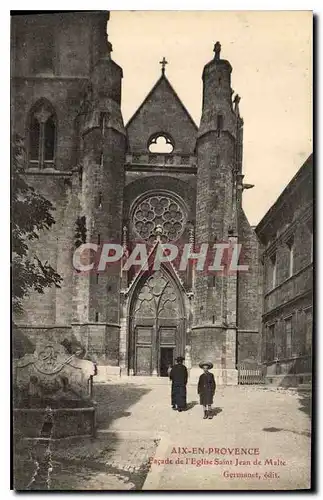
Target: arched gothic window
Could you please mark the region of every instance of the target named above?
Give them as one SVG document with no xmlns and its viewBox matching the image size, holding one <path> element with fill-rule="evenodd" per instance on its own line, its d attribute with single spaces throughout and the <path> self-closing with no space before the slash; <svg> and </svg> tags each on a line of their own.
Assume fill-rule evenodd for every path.
<svg viewBox="0 0 323 500">
<path fill-rule="evenodd" d="M 43 102 L 39 102 L 31 111 L 29 125 L 29 166 L 41 168 L 51 167 L 54 165 L 55 155 L 56 131 L 56 119 L 55 114 L 49 103 Z"/>
<path fill-rule="evenodd" d="M 156 153 L 169 154 L 173 152 L 174 148 L 174 143 L 173 139 L 167 134 L 162 132 L 156 134 L 149 139 L 148 144 L 148 148 L 150 153 Z"/>
</svg>

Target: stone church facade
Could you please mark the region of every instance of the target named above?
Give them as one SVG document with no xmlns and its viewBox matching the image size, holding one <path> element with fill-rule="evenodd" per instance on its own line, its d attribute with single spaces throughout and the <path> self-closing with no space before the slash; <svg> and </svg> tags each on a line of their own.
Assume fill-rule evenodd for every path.
<svg viewBox="0 0 323 500">
<path fill-rule="evenodd" d="M 25 138 L 27 181 L 54 203 L 56 224 L 51 230 L 42 234 L 34 249 L 40 258 L 49 262 L 63 278 L 61 288 L 49 288 L 43 295 L 33 294 L 25 301 L 23 315 L 16 319 L 19 329 L 33 341 L 42 336 L 59 340 L 76 338 L 83 344 L 89 357 L 97 362 L 100 376 L 120 370 L 122 374 L 164 376 L 176 356 L 183 355 L 193 377 L 201 360 L 212 360 L 219 384 L 236 384 L 238 361 L 261 359 L 261 337 L 262 277 L 258 240 L 242 209 L 243 175 L 242 169 L 243 121 L 239 111 L 239 96 L 233 94 L 231 83 L 232 65 L 222 57 L 220 43 L 215 44 L 213 58 L 202 69 L 203 96 L 200 126 L 195 124 L 167 77 L 163 60 L 159 78 L 129 122 L 124 126 L 121 110 L 122 68 L 111 58 L 112 47 L 106 36 L 106 24 L 109 16 L 104 12 L 14 16 L 12 22 L 12 130 Z M 183 272 L 167 262 L 157 271 L 124 270 L 121 263 L 110 267 L 106 273 L 77 273 L 72 264 L 77 238 L 100 245 L 105 242 L 120 243 L 128 253 L 136 242 L 155 244 L 158 232 L 161 242 L 173 242 L 180 247 L 189 242 L 195 252 L 202 243 L 230 242 L 242 244 L 244 262 L 249 268 L 248 272 L 209 275 L 190 267 Z"/>
</svg>

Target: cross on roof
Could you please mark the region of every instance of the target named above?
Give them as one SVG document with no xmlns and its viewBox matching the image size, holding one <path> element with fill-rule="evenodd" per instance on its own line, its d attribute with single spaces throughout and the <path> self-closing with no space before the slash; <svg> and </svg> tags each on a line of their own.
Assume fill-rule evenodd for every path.
<svg viewBox="0 0 323 500">
<path fill-rule="evenodd" d="M 167 63 L 168 65 L 167 59 L 166 61 L 165 57 L 163 57 L 162 61 L 161 61 L 158 63 L 162 65 L 162 74 L 166 73 L 165 72 L 165 67 Z"/>
</svg>

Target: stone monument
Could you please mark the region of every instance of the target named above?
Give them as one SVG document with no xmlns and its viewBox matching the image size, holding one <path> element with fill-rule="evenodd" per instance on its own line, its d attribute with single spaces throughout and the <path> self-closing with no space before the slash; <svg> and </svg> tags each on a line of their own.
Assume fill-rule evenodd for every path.
<svg viewBox="0 0 323 500">
<path fill-rule="evenodd" d="M 20 433 L 26 437 L 42 437 L 45 427 L 47 435 L 50 426 L 50 438 L 58 438 L 79 435 L 95 435 L 95 404 L 92 398 L 93 377 L 95 373 L 95 364 L 88 360 L 79 358 L 77 354 L 69 354 L 63 345 L 50 341 L 43 340 L 37 343 L 36 348 L 33 354 L 27 354 L 14 363 L 14 431 Z"/>
</svg>

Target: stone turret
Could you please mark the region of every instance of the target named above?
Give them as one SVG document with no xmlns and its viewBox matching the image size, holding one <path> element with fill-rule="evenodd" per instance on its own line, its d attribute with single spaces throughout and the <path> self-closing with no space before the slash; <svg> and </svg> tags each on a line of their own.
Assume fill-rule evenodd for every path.
<svg viewBox="0 0 323 500">
<path fill-rule="evenodd" d="M 233 107 L 232 99 L 231 76 L 232 68 L 229 62 L 220 57 L 221 46 L 218 41 L 214 47 L 214 58 L 203 69 L 203 100 L 201 121 L 196 145 L 198 162 L 196 216 L 196 244 L 205 243 L 212 245 L 217 242 L 236 243 L 236 166 L 237 144 L 237 115 Z M 196 273 L 195 290 L 194 324 L 192 330 L 192 366 L 196 366 L 201 359 L 210 359 L 214 361 L 219 382 L 237 384 L 236 357 L 236 335 L 237 277 L 224 275 L 218 272 L 212 275 L 208 273 Z"/>
<path fill-rule="evenodd" d="M 122 221 L 126 135 L 120 108 L 121 92 L 122 70 L 111 58 L 112 44 L 108 42 L 104 25 L 101 24 L 101 39 L 105 39 L 105 50 L 93 68 L 88 87 L 81 122 L 82 152 L 82 179 L 81 198 L 82 214 L 86 219 L 87 241 L 100 245 L 105 242 L 122 243 Z M 78 322 L 87 324 L 89 344 L 88 350 L 100 364 L 117 364 L 118 355 L 120 278 L 120 268 L 116 265 L 99 274 L 95 272 L 86 277 L 82 276 L 78 277 L 78 282 L 87 298 L 87 307 L 78 312 Z"/>
</svg>

